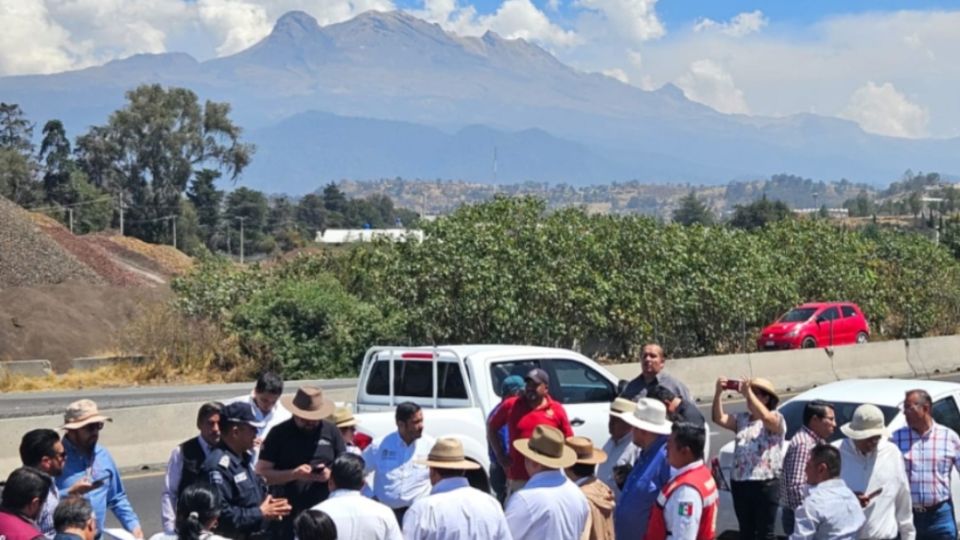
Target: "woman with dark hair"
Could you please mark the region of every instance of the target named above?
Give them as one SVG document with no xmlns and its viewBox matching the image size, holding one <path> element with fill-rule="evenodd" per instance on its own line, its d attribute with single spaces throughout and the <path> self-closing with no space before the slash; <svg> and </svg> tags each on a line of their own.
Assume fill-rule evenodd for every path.
<svg viewBox="0 0 960 540">
<path fill-rule="evenodd" d="M 210 532 L 216 528 L 220 512 L 220 503 L 218 494 L 207 485 L 201 483 L 188 486 L 178 498 L 175 527 L 176 527 L 176 535 L 169 535 L 161 533 L 152 536 L 150 540 L 229 540 Z"/>
<path fill-rule="evenodd" d="M 739 524 L 740 538 L 744 540 L 774 540 L 775 523 L 779 501 L 779 478 L 782 468 L 783 455 L 782 446 L 787 428 L 785 418 L 775 409 L 780 401 L 772 383 L 764 378 L 743 379 L 739 381 L 729 381 L 725 377 L 717 380 L 712 409 L 713 422 L 735 433 L 735 443 L 730 485 L 734 508 Z M 747 411 L 728 415 L 723 409 L 722 394 L 727 390 L 737 390 L 746 401 Z"/>
<path fill-rule="evenodd" d="M 297 540 L 337 540 L 337 530 L 335 524 L 329 515 L 320 510 L 312 509 L 303 512 L 297 517 L 294 523 L 294 528 Z"/>
</svg>

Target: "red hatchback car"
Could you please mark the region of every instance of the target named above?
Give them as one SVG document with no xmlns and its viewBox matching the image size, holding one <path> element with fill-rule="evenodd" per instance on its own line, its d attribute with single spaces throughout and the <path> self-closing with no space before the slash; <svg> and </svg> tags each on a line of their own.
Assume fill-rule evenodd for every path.
<svg viewBox="0 0 960 540">
<path fill-rule="evenodd" d="M 870 331 L 869 326 L 860 308 L 855 304 L 847 302 L 819 302 L 803 304 L 792 309 L 781 317 L 774 323 L 764 328 L 757 340 L 757 350 L 764 350 L 800 348 L 810 348 L 863 343 L 868 341 Z"/>
</svg>

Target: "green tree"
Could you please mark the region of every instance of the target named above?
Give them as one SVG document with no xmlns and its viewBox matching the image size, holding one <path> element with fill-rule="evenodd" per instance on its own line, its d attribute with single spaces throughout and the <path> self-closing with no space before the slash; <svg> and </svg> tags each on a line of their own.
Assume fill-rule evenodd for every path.
<svg viewBox="0 0 960 540">
<path fill-rule="evenodd" d="M 160 218 L 180 214 L 179 201 L 190 180 L 199 170 L 211 168 L 225 173 L 234 180 L 249 163 L 254 147 L 240 141 L 241 130 L 229 118 L 230 104 L 207 101 L 202 107 L 193 91 L 181 88 L 165 88 L 155 84 L 141 86 L 126 93 L 127 105 L 110 116 L 107 125 L 94 127 L 77 140 L 77 154 L 82 167 L 96 185 L 110 192 L 121 193 L 127 207 L 130 233 L 148 241 L 157 241 L 163 234 L 165 221 Z"/>
<path fill-rule="evenodd" d="M 694 190 L 691 190 L 687 195 L 680 199 L 678 208 L 673 211 L 672 218 L 674 222 L 687 226 L 695 224 L 710 225 L 714 222 L 714 217 L 712 213 L 703 202 L 698 199 Z"/>
<path fill-rule="evenodd" d="M 784 202 L 779 200 L 771 201 L 764 195 L 762 198 L 746 205 L 736 205 L 734 214 L 730 221 L 730 225 L 736 228 L 750 230 L 761 228 L 770 223 L 792 218 L 792 213 L 789 208 Z"/>
<path fill-rule="evenodd" d="M 33 158 L 33 125 L 27 119 L 19 105 L 0 102 L 0 195 L 22 205 L 31 205 L 39 202 L 43 199 L 40 187 L 36 182 L 37 165 Z"/>
<path fill-rule="evenodd" d="M 261 192 L 244 187 L 241 187 L 227 194 L 224 214 L 230 229 L 231 240 L 230 244 L 235 247 L 233 252 L 239 253 L 240 231 L 240 222 L 243 221 L 244 250 L 247 255 L 257 252 L 269 251 L 270 246 L 263 245 L 269 207 L 269 203 L 265 195 Z"/>
<path fill-rule="evenodd" d="M 203 243 L 210 249 L 216 249 L 216 236 L 220 226 L 221 208 L 224 197 L 224 192 L 217 189 L 215 182 L 222 174 L 218 171 L 207 169 L 202 169 L 196 173 L 186 194 L 188 199 L 192 204 L 197 215 L 198 227 L 198 234 Z"/>
<path fill-rule="evenodd" d="M 307 238 L 314 238 L 317 232 L 321 232 L 326 228 L 327 218 L 327 211 L 322 197 L 316 194 L 312 193 L 302 197 L 297 206 L 296 213 L 296 219 L 304 237 Z"/>
</svg>

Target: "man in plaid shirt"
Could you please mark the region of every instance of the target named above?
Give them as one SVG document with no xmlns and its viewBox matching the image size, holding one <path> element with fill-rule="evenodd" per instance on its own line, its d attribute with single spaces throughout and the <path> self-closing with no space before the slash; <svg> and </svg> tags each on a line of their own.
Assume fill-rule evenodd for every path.
<svg viewBox="0 0 960 540">
<path fill-rule="evenodd" d="M 897 445 L 903 455 L 910 486 L 914 515 L 914 522 L 918 539 L 957 539 L 957 533 L 950 487 L 952 467 L 960 467 L 960 436 L 950 429 L 935 422 L 931 413 L 932 401 L 927 391 L 916 389 L 907 392 L 903 406 L 907 425 L 893 433 L 892 442 Z"/>
<path fill-rule="evenodd" d="M 795 512 L 803 502 L 807 484 L 805 469 L 813 448 L 820 444 L 825 444 L 836 428 L 836 420 L 833 408 L 826 401 L 814 400 L 805 405 L 803 416 L 803 425 L 790 440 L 790 444 L 784 456 L 780 485 L 780 500 L 783 507 L 781 516 L 784 532 L 788 535 L 792 534 L 794 529 Z"/>
</svg>

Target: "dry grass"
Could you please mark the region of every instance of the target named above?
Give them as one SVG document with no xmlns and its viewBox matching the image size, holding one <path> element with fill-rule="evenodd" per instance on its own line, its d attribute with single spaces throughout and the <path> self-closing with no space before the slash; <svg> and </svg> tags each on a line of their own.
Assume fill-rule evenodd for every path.
<svg viewBox="0 0 960 540">
<path fill-rule="evenodd" d="M 14 392 L 71 389 L 125 387 L 152 384 L 200 384 L 244 380 L 257 370 L 255 362 L 243 354 L 236 339 L 222 332 L 217 326 L 207 322 L 187 319 L 168 303 L 160 303 L 146 310 L 120 333 L 116 346 L 100 351 L 102 356 L 146 356 L 149 360 L 143 363 L 120 363 L 88 371 L 73 371 L 41 377 L 29 377 L 0 371 L 0 392 Z"/>
</svg>

